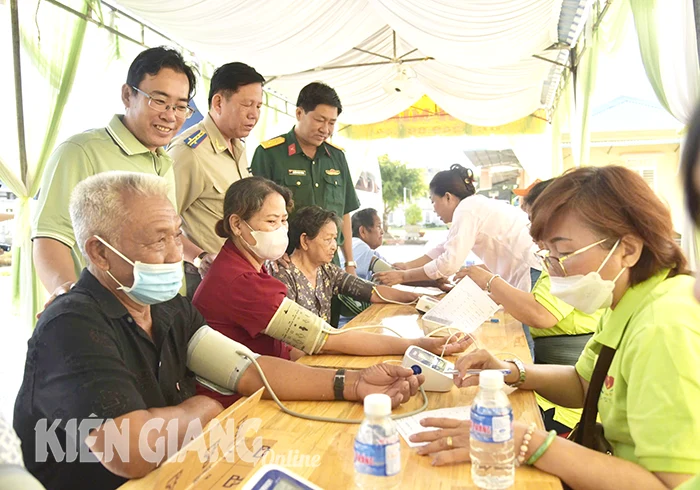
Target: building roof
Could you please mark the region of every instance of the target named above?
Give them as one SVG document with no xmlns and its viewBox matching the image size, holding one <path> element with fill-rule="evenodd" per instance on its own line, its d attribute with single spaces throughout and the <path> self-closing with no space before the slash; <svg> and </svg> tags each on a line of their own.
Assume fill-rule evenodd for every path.
<svg viewBox="0 0 700 490">
<path fill-rule="evenodd" d="M 621 96 L 593 109 L 591 116 L 590 125 L 592 132 L 629 131 L 672 130 L 679 130 L 684 126 L 664 109 L 658 101 L 654 101 L 625 96 Z"/>
</svg>

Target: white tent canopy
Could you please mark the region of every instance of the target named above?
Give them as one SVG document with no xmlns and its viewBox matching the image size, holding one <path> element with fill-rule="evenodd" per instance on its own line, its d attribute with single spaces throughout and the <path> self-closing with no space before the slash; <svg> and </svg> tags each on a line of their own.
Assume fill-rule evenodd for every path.
<svg viewBox="0 0 700 490">
<path fill-rule="evenodd" d="M 120 5 L 187 45 L 198 56 L 218 64 L 236 60 L 248 63 L 273 81 L 267 86 L 294 101 L 301 86 L 315 80 L 323 80 L 337 90 L 344 105 L 343 122 L 357 124 L 381 121 L 407 108 L 425 93 L 454 117 L 474 125 L 491 126 L 508 123 L 532 113 L 543 105 L 543 84 L 547 81 L 553 65 L 532 55 L 545 55 L 553 60 L 561 51 L 546 49 L 559 41 L 558 30 L 563 3 L 580 4 L 569 0 L 307 0 L 301 3 L 282 0 L 210 0 L 204 3 L 185 0 L 117 0 Z M 390 94 L 381 87 L 403 70 L 414 87 L 406 93 Z M 386 63 L 357 67 L 361 63 Z M 351 65 L 347 68 L 330 68 Z"/>
</svg>

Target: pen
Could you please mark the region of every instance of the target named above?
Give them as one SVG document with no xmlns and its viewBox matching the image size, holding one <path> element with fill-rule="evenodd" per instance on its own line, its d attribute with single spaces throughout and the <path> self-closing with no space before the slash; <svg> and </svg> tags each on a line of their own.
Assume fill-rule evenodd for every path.
<svg viewBox="0 0 700 490">
<path fill-rule="evenodd" d="M 470 369 L 466 371 L 466 375 L 475 375 L 480 374 L 480 373 L 485 370 L 479 369 Z M 459 374 L 459 371 L 455 369 L 450 369 L 452 370 L 446 370 L 445 373 L 448 374 L 453 374 L 451 375 Z M 496 371 L 499 371 L 505 375 L 511 374 L 511 370 L 505 369 L 504 368 Z"/>
</svg>

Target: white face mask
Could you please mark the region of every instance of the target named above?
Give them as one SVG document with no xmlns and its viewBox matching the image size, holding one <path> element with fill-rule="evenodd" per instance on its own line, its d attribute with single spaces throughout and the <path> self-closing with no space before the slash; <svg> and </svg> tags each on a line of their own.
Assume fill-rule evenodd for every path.
<svg viewBox="0 0 700 490">
<path fill-rule="evenodd" d="M 286 226 L 281 226 L 277 229 L 273 231 L 258 231 L 253 229 L 248 223 L 244 221 L 249 228 L 252 236 L 256 240 L 256 245 L 251 245 L 241 237 L 242 241 L 247 248 L 258 257 L 267 260 L 275 261 L 284 255 L 288 246 L 288 231 Z"/>
<path fill-rule="evenodd" d="M 610 251 L 597 271 L 592 271 L 585 275 L 577 275 L 562 277 L 550 276 L 551 286 L 550 290 L 553 295 L 582 312 L 588 314 L 592 314 L 599 309 L 611 307 L 615 284 L 626 268 L 623 268 L 613 280 L 605 280 L 600 276 L 599 272 L 607 262 L 619 243 L 619 239 Z"/>
</svg>

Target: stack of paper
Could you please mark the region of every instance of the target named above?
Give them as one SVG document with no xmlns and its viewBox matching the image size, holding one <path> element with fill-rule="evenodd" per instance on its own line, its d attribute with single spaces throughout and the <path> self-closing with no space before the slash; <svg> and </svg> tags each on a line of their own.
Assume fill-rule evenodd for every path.
<svg viewBox="0 0 700 490">
<path fill-rule="evenodd" d="M 468 333 L 473 331 L 492 317 L 499 307 L 476 283 L 467 276 L 462 279 L 439 303 L 423 316 L 423 320 L 446 326 L 450 326 Z"/>
</svg>

